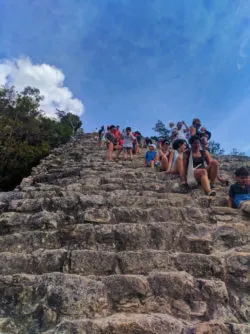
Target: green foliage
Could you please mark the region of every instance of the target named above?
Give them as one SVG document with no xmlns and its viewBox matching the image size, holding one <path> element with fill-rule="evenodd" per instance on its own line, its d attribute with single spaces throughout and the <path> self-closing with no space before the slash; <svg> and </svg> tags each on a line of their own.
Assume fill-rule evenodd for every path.
<svg viewBox="0 0 250 334">
<path fill-rule="evenodd" d="M 82 126 L 82 123 L 79 117 L 80 116 L 75 115 L 71 113 L 67 113 L 67 115 L 64 111 L 60 110 L 57 110 L 57 114 L 62 124 L 69 125 L 72 129 L 73 135 L 75 134 L 78 129 Z"/>
<path fill-rule="evenodd" d="M 214 141 L 210 141 L 209 143 L 210 153 L 213 155 L 223 155 L 225 152 L 223 148 L 221 147 L 220 143 L 218 143 Z"/>
<path fill-rule="evenodd" d="M 238 148 L 233 148 L 231 152 L 230 151 L 230 155 L 235 156 L 245 156 L 246 155 L 245 152 L 242 152 L 237 149 Z"/>
<path fill-rule="evenodd" d="M 162 121 L 158 120 L 153 129 L 156 132 L 162 137 L 169 137 L 169 135 L 170 131 L 167 129 L 165 125 Z"/>
<path fill-rule="evenodd" d="M 16 92 L 14 87 L 8 88 L 3 86 L 0 90 L 0 153 L 1 157 L 0 174 L 0 190 L 9 190 L 14 188 L 25 176 L 29 175 L 32 167 L 39 163 L 40 159 L 46 156 L 50 151 L 50 149 L 67 142 L 75 132 L 82 124 L 78 116 L 68 113 L 61 112 L 62 117 L 57 120 L 45 117 L 40 109 L 40 103 L 43 99 L 38 89 L 30 87 L 26 87 L 22 92 Z"/>
</svg>

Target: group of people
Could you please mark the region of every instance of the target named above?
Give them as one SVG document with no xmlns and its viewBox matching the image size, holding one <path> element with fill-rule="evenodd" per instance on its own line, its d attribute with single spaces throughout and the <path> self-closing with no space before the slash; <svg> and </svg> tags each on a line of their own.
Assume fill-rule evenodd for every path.
<svg viewBox="0 0 250 334">
<path fill-rule="evenodd" d="M 212 158 L 209 152 L 209 139 L 211 138 L 211 134 L 205 127 L 201 127 L 201 121 L 195 117 L 190 127 L 183 121 L 178 122 L 176 128 L 172 122 L 169 125 L 171 130 L 169 139 L 166 139 L 159 143 L 159 151 L 154 144 L 149 143 L 149 150 L 146 154 L 145 159 L 145 165 L 152 168 L 160 166 L 162 170 L 166 171 L 168 173 L 178 174 L 180 177 L 182 185 L 187 185 L 191 187 L 200 182 L 206 194 L 210 196 L 215 196 L 216 194 L 214 188 L 216 179 L 218 179 L 222 182 L 227 182 L 219 177 L 219 165 L 218 161 Z"/>
<path fill-rule="evenodd" d="M 191 126 L 189 126 L 183 121 L 178 122 L 176 126 L 172 121 L 169 125 L 170 129 L 170 133 L 169 137 L 156 143 L 149 139 L 145 141 L 147 145 L 148 149 L 145 156 L 145 166 L 162 170 L 169 174 L 176 174 L 180 176 L 181 185 L 192 187 L 200 184 L 208 196 L 216 196 L 215 185 L 216 180 L 228 185 L 228 181 L 223 179 L 219 176 L 219 162 L 211 156 L 209 148 L 209 141 L 212 133 L 202 126 L 200 119 L 194 118 Z M 99 131 L 99 145 L 103 146 L 106 141 L 107 148 L 107 159 L 112 160 L 114 150 L 116 150 L 116 159 L 120 156 L 121 152 L 124 151 L 124 158 L 126 161 L 129 155 L 129 160 L 133 160 L 133 154 L 139 153 L 142 140 L 142 134 L 138 131 L 132 132 L 131 127 L 128 127 L 121 132 L 119 126 L 110 125 L 105 132 L 104 125 Z M 239 207 L 241 203 L 250 200 L 250 183 L 248 180 L 248 173 L 247 169 L 243 167 L 235 171 L 236 180 L 236 184 L 230 186 L 228 207 Z"/>
<path fill-rule="evenodd" d="M 112 126 L 108 126 L 106 132 L 103 125 L 98 132 L 99 144 L 101 147 L 107 144 L 107 160 L 113 160 L 113 155 L 114 149 L 116 152 L 116 159 L 118 159 L 122 151 L 124 151 L 124 160 L 127 160 L 128 156 L 131 161 L 133 160 L 133 154 L 137 154 L 140 153 L 140 147 L 142 136 L 139 131 L 132 132 L 131 127 L 127 127 L 122 131 L 120 131 L 120 126 L 110 125 Z"/>
</svg>

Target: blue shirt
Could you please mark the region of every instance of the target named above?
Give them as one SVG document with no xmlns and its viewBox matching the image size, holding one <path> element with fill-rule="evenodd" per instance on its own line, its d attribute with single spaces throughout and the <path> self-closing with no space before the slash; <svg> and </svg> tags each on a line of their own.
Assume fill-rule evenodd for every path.
<svg viewBox="0 0 250 334">
<path fill-rule="evenodd" d="M 237 208 L 239 207 L 241 203 L 245 201 L 250 200 L 250 185 L 244 185 L 246 186 L 242 188 L 242 186 L 237 183 L 236 183 L 232 185 L 231 184 L 229 191 L 229 196 L 233 198 L 234 203 Z"/>
<path fill-rule="evenodd" d="M 148 151 L 146 154 L 145 158 L 147 162 L 148 163 L 153 160 L 154 160 L 157 153 L 157 151 Z"/>
</svg>

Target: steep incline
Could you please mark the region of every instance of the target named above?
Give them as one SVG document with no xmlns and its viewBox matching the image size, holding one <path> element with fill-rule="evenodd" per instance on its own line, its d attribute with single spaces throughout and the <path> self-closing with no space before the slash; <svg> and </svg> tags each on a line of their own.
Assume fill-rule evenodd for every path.
<svg viewBox="0 0 250 334">
<path fill-rule="evenodd" d="M 227 189 L 218 186 L 218 198 L 213 202 L 205 196 L 200 189 L 187 192 L 180 188 L 175 178 L 144 168 L 142 155 L 133 162 L 104 162 L 104 151 L 96 147 L 93 135 L 84 135 L 82 139 L 56 150 L 35 168 L 31 178 L 23 181 L 18 191 L 0 194 L 0 208 L 2 212 L 0 219 L 0 333 L 93 334 L 111 333 L 116 334 L 188 334 L 231 334 L 250 333 L 250 280 L 249 214 L 225 207 Z M 223 162 L 224 173 L 229 173 L 229 162 Z"/>
</svg>

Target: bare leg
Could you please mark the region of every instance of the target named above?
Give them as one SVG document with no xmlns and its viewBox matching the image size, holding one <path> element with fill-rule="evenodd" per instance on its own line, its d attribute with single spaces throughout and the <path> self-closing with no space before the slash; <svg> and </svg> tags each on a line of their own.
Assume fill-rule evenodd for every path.
<svg viewBox="0 0 250 334">
<path fill-rule="evenodd" d="M 208 172 L 209 178 L 211 183 L 214 183 L 218 175 L 219 168 L 219 164 L 217 160 L 212 160 L 209 166 L 208 167 Z"/>
<path fill-rule="evenodd" d="M 124 151 L 124 159 L 127 160 L 127 148 L 125 148 Z"/>
<path fill-rule="evenodd" d="M 195 169 L 194 171 L 194 175 L 197 180 L 201 182 L 203 188 L 206 194 L 209 194 L 211 192 L 210 183 L 208 177 L 207 170 L 205 169 Z"/>
<path fill-rule="evenodd" d="M 111 143 L 108 143 L 107 156 L 107 160 L 111 161 L 112 159 L 112 158 L 114 147 L 113 143 L 109 142 Z"/>
<path fill-rule="evenodd" d="M 133 148 L 129 149 L 130 160 L 132 161 L 133 160 L 133 156 L 132 149 Z"/>
<path fill-rule="evenodd" d="M 161 155 L 161 168 L 165 171 L 169 170 L 168 169 L 169 163 L 167 157 L 163 155 L 162 157 Z"/>
<path fill-rule="evenodd" d="M 118 159 L 122 151 L 122 147 L 118 145 L 115 147 L 117 149 L 116 158 Z"/>
<path fill-rule="evenodd" d="M 154 160 L 151 160 L 150 163 L 150 167 L 154 169 L 154 164 L 155 164 Z"/>
<path fill-rule="evenodd" d="M 186 179 L 184 167 L 183 160 L 182 156 L 179 156 L 176 161 L 175 165 L 175 169 L 178 174 L 180 175 L 181 181 L 184 184 L 186 184 Z"/>
</svg>

